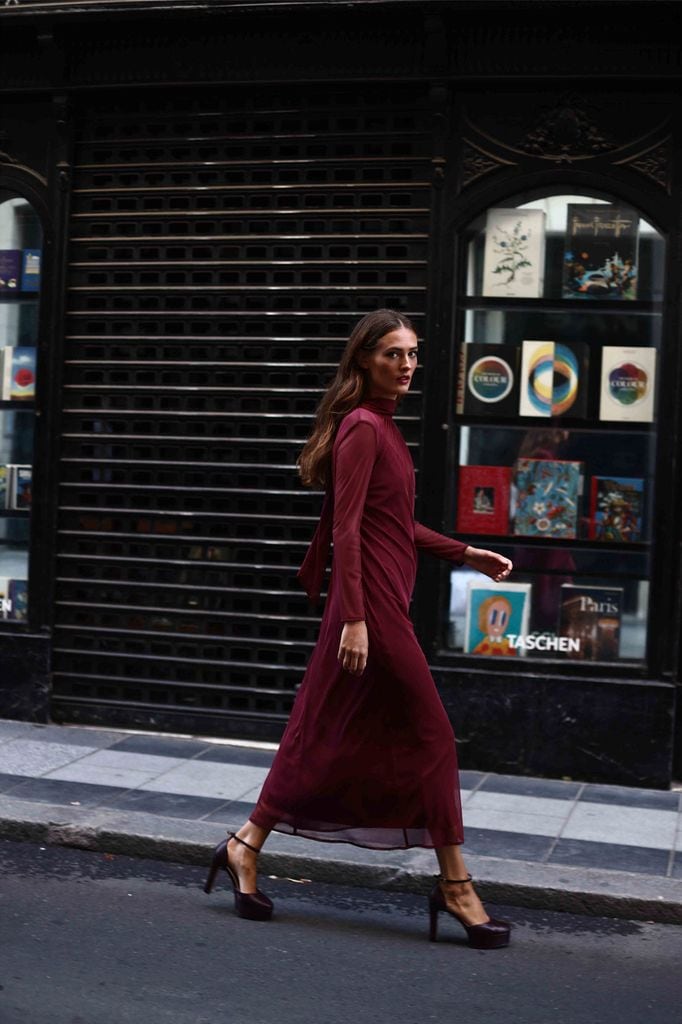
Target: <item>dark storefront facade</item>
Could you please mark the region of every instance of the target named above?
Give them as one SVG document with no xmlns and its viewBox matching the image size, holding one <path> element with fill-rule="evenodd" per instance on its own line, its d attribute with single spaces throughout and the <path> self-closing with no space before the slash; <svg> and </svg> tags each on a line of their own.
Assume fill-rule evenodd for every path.
<svg viewBox="0 0 682 1024">
<path fill-rule="evenodd" d="M 412 608 L 415 624 L 458 737 L 462 767 L 655 786 L 679 777 L 682 733 L 675 713 L 680 671 L 680 365 L 682 49 L 674 40 L 674 4 L 627 4 L 617 25 L 610 4 L 387 3 L 140 4 L 85 2 L 21 3 L 0 10 L 0 279 L 3 369 L 0 431 L 0 716 L 264 739 L 280 737 L 320 622 L 294 579 L 319 513 L 320 496 L 302 490 L 293 464 L 353 323 L 366 312 L 385 305 L 407 313 L 419 330 L 421 368 L 397 418 L 418 467 L 418 517 L 430 526 L 513 557 L 515 590 L 483 592 L 472 575 L 424 558 Z M 574 235 L 585 221 L 617 225 L 617 248 L 596 271 Z M 528 501 L 524 473 L 542 473 L 544 491 Z M 512 626 L 495 648 L 495 614 Z"/>
</svg>

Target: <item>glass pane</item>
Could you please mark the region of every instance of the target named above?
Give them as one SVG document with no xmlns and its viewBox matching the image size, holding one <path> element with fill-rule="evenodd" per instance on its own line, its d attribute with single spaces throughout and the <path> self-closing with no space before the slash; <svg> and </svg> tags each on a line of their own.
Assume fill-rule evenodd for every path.
<svg viewBox="0 0 682 1024">
<path fill-rule="evenodd" d="M 33 438 L 37 348 L 39 339 L 38 314 L 42 235 L 40 221 L 30 204 L 23 198 L 0 192 L 0 620 L 7 623 L 27 620 L 30 520 L 32 489 Z"/>
<path fill-rule="evenodd" d="M 492 548 L 512 558 L 515 570 L 507 583 L 497 584 L 467 569 L 452 572 L 447 625 L 447 645 L 466 654 L 593 661 L 641 661 L 645 658 L 656 447 L 656 387 L 661 340 L 664 240 L 634 209 L 602 198 L 568 195 L 500 205 L 477 219 L 467 236 L 467 296 L 462 298 L 454 384 L 455 440 L 451 453 L 450 523 L 455 534 L 475 546 Z"/>
</svg>

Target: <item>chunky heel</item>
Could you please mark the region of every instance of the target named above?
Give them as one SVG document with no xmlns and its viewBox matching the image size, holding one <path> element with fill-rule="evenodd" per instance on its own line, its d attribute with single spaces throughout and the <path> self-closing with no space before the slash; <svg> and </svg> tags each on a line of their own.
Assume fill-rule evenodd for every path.
<svg viewBox="0 0 682 1024">
<path fill-rule="evenodd" d="M 454 911 L 447 906 L 440 884 L 462 884 L 472 881 L 470 873 L 467 878 L 458 880 L 441 878 L 436 884 L 429 897 L 429 904 L 430 926 L 429 937 L 430 941 L 436 941 L 438 926 L 438 914 L 442 911 L 450 914 L 463 926 L 467 934 L 469 946 L 476 949 L 490 949 L 506 947 L 509 943 L 511 926 L 508 922 L 491 918 L 479 924 L 469 925 Z"/>
<path fill-rule="evenodd" d="M 273 905 L 271 900 L 259 890 L 254 893 L 244 893 L 240 891 L 238 876 L 230 864 L 227 846 L 231 837 L 256 853 L 261 852 L 234 833 L 229 833 L 227 838 L 216 847 L 213 854 L 204 890 L 208 895 L 212 891 L 217 873 L 221 868 L 225 870 L 232 885 L 236 912 L 238 916 L 245 919 L 263 921 L 270 920 L 273 912 Z"/>
</svg>

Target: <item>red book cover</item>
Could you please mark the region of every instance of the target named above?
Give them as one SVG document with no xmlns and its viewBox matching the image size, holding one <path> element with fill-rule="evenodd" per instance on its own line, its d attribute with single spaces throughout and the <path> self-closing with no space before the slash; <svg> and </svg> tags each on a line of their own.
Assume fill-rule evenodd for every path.
<svg viewBox="0 0 682 1024">
<path fill-rule="evenodd" d="M 469 466 L 460 466 L 459 471 L 456 531 L 466 533 L 500 535 L 507 535 L 509 531 L 510 486 L 512 471 L 510 467 L 500 466 Z"/>
</svg>

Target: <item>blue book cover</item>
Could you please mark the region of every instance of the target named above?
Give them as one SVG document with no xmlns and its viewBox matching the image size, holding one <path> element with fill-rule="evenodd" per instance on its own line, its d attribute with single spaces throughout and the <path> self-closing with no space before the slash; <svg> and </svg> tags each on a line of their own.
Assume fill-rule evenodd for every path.
<svg viewBox="0 0 682 1024">
<path fill-rule="evenodd" d="M 514 470 L 513 486 L 513 534 L 517 536 L 535 536 L 574 539 L 577 535 L 579 505 L 582 489 L 582 463 L 572 461 L 529 459 L 517 459 Z"/>
<path fill-rule="evenodd" d="M 11 603 L 11 610 L 8 616 L 16 620 L 25 621 L 28 616 L 28 587 L 27 580 L 19 579 L 9 579 L 8 596 Z"/>
<path fill-rule="evenodd" d="M 22 252 L 22 263 L 21 286 L 22 291 L 29 292 L 35 292 L 39 291 L 40 285 L 41 249 L 24 249 Z"/>
</svg>

